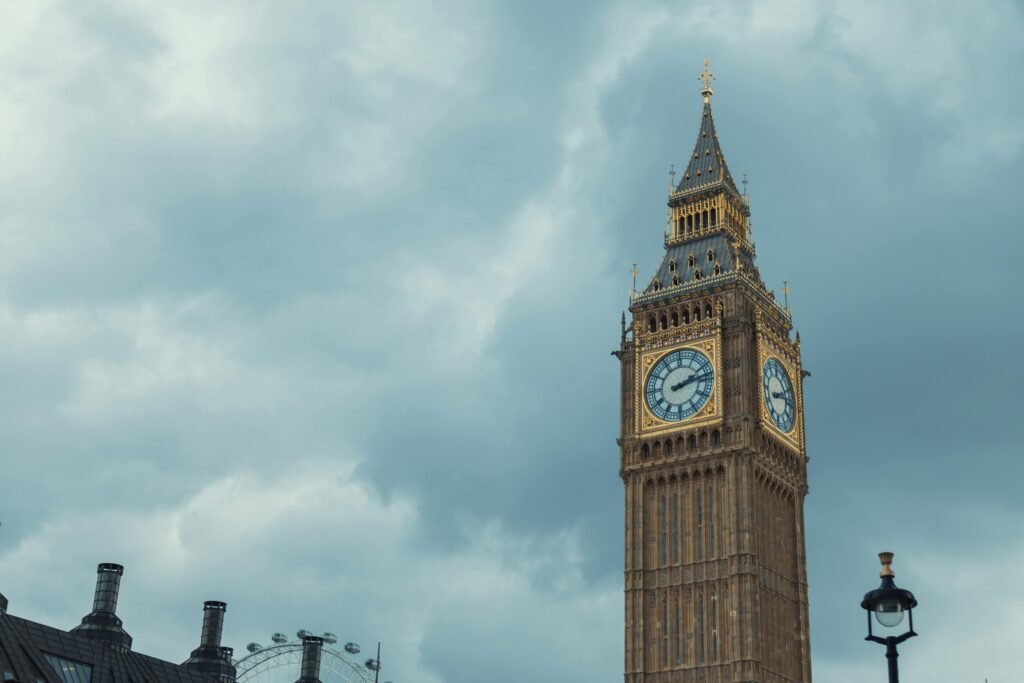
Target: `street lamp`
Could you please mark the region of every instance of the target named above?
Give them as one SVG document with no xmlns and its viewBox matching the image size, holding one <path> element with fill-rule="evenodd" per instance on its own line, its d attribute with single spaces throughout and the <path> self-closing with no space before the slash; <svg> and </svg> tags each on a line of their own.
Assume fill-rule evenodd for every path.
<svg viewBox="0 0 1024 683">
<path fill-rule="evenodd" d="M 882 580 L 880 587 L 866 594 L 860 606 L 867 611 L 868 627 L 868 634 L 865 640 L 875 642 L 886 646 L 886 657 L 888 661 L 889 683 L 898 683 L 897 645 L 918 634 L 913 629 L 912 609 L 917 606 L 917 601 L 910 591 L 896 587 L 892 570 L 893 552 L 882 552 L 879 556 L 883 568 L 880 574 Z M 888 629 L 897 627 L 903 620 L 905 612 L 908 618 L 908 630 L 899 636 L 878 637 L 872 633 L 872 612 L 880 625 Z"/>
</svg>

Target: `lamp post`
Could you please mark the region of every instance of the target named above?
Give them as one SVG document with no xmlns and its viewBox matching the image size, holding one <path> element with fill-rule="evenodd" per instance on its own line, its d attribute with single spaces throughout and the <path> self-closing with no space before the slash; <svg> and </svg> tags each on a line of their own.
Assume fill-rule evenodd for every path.
<svg viewBox="0 0 1024 683">
<path fill-rule="evenodd" d="M 913 629 L 912 609 L 918 605 L 911 591 L 898 588 L 894 582 L 894 573 L 891 568 L 893 552 L 881 552 L 879 556 L 883 568 L 880 574 L 882 580 L 880 587 L 866 594 L 861 605 L 867 612 L 868 634 L 865 640 L 875 642 L 886 646 L 886 656 L 888 663 L 889 683 L 898 683 L 897 645 L 918 634 Z M 905 612 L 908 618 L 908 630 L 899 636 L 890 635 L 885 637 L 875 636 L 872 629 L 872 612 L 880 625 L 887 629 L 895 628 L 902 622 Z"/>
</svg>

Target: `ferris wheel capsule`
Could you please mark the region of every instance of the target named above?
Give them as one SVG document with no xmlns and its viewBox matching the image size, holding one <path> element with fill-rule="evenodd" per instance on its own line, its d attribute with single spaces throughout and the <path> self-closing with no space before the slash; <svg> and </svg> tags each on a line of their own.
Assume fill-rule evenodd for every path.
<svg viewBox="0 0 1024 683">
<path fill-rule="evenodd" d="M 337 643 L 337 637 L 334 633 L 326 632 L 321 636 L 323 638 L 324 642 L 329 644 L 333 644 Z"/>
<path fill-rule="evenodd" d="M 277 644 L 282 644 L 288 642 L 288 637 L 284 634 L 279 632 L 275 632 L 271 637 L 272 641 Z"/>
<path fill-rule="evenodd" d="M 345 644 L 344 649 L 347 652 L 351 654 L 358 654 L 361 650 L 359 645 L 353 642 L 349 642 Z"/>
<path fill-rule="evenodd" d="M 302 629 L 297 632 L 297 638 L 301 641 L 306 637 L 312 635 L 311 631 L 304 629 Z"/>
<path fill-rule="evenodd" d="M 251 653 L 258 652 L 264 648 L 258 643 L 254 642 L 250 642 L 247 646 L 247 651 Z"/>
</svg>

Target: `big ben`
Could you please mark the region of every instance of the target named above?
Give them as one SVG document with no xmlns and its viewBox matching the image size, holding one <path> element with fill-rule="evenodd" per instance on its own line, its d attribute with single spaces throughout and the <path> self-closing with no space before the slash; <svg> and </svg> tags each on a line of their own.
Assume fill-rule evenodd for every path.
<svg viewBox="0 0 1024 683">
<path fill-rule="evenodd" d="M 808 490 L 804 429 L 803 380 L 799 334 L 793 339 L 791 314 L 763 284 L 755 262 L 748 196 L 736 187 L 717 137 L 711 110 L 711 76 L 705 61 L 702 114 L 696 144 L 680 179 L 670 185 L 663 259 L 647 285 L 631 295 L 618 356 L 621 366 L 620 474 L 625 486 L 625 683 L 752 682 L 811 682 L 803 502 Z"/>
</svg>

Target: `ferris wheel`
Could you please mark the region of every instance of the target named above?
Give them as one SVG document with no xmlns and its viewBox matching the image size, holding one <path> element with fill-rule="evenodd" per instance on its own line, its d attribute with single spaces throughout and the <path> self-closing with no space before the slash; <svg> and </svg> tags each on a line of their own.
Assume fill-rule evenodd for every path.
<svg viewBox="0 0 1024 683">
<path fill-rule="evenodd" d="M 234 661 L 237 683 L 295 683 L 303 663 L 304 639 L 314 635 L 306 630 L 299 630 L 294 640 L 282 633 L 274 633 L 271 638 L 272 644 L 265 646 L 255 642 L 249 643 L 247 647 L 248 654 Z M 378 646 L 378 655 L 364 660 L 360 657 L 361 647 L 352 641 L 338 646 L 338 638 L 334 634 L 325 633 L 317 638 L 324 642 L 320 651 L 319 676 L 322 683 L 374 683 L 378 681 L 380 667 Z"/>
</svg>

